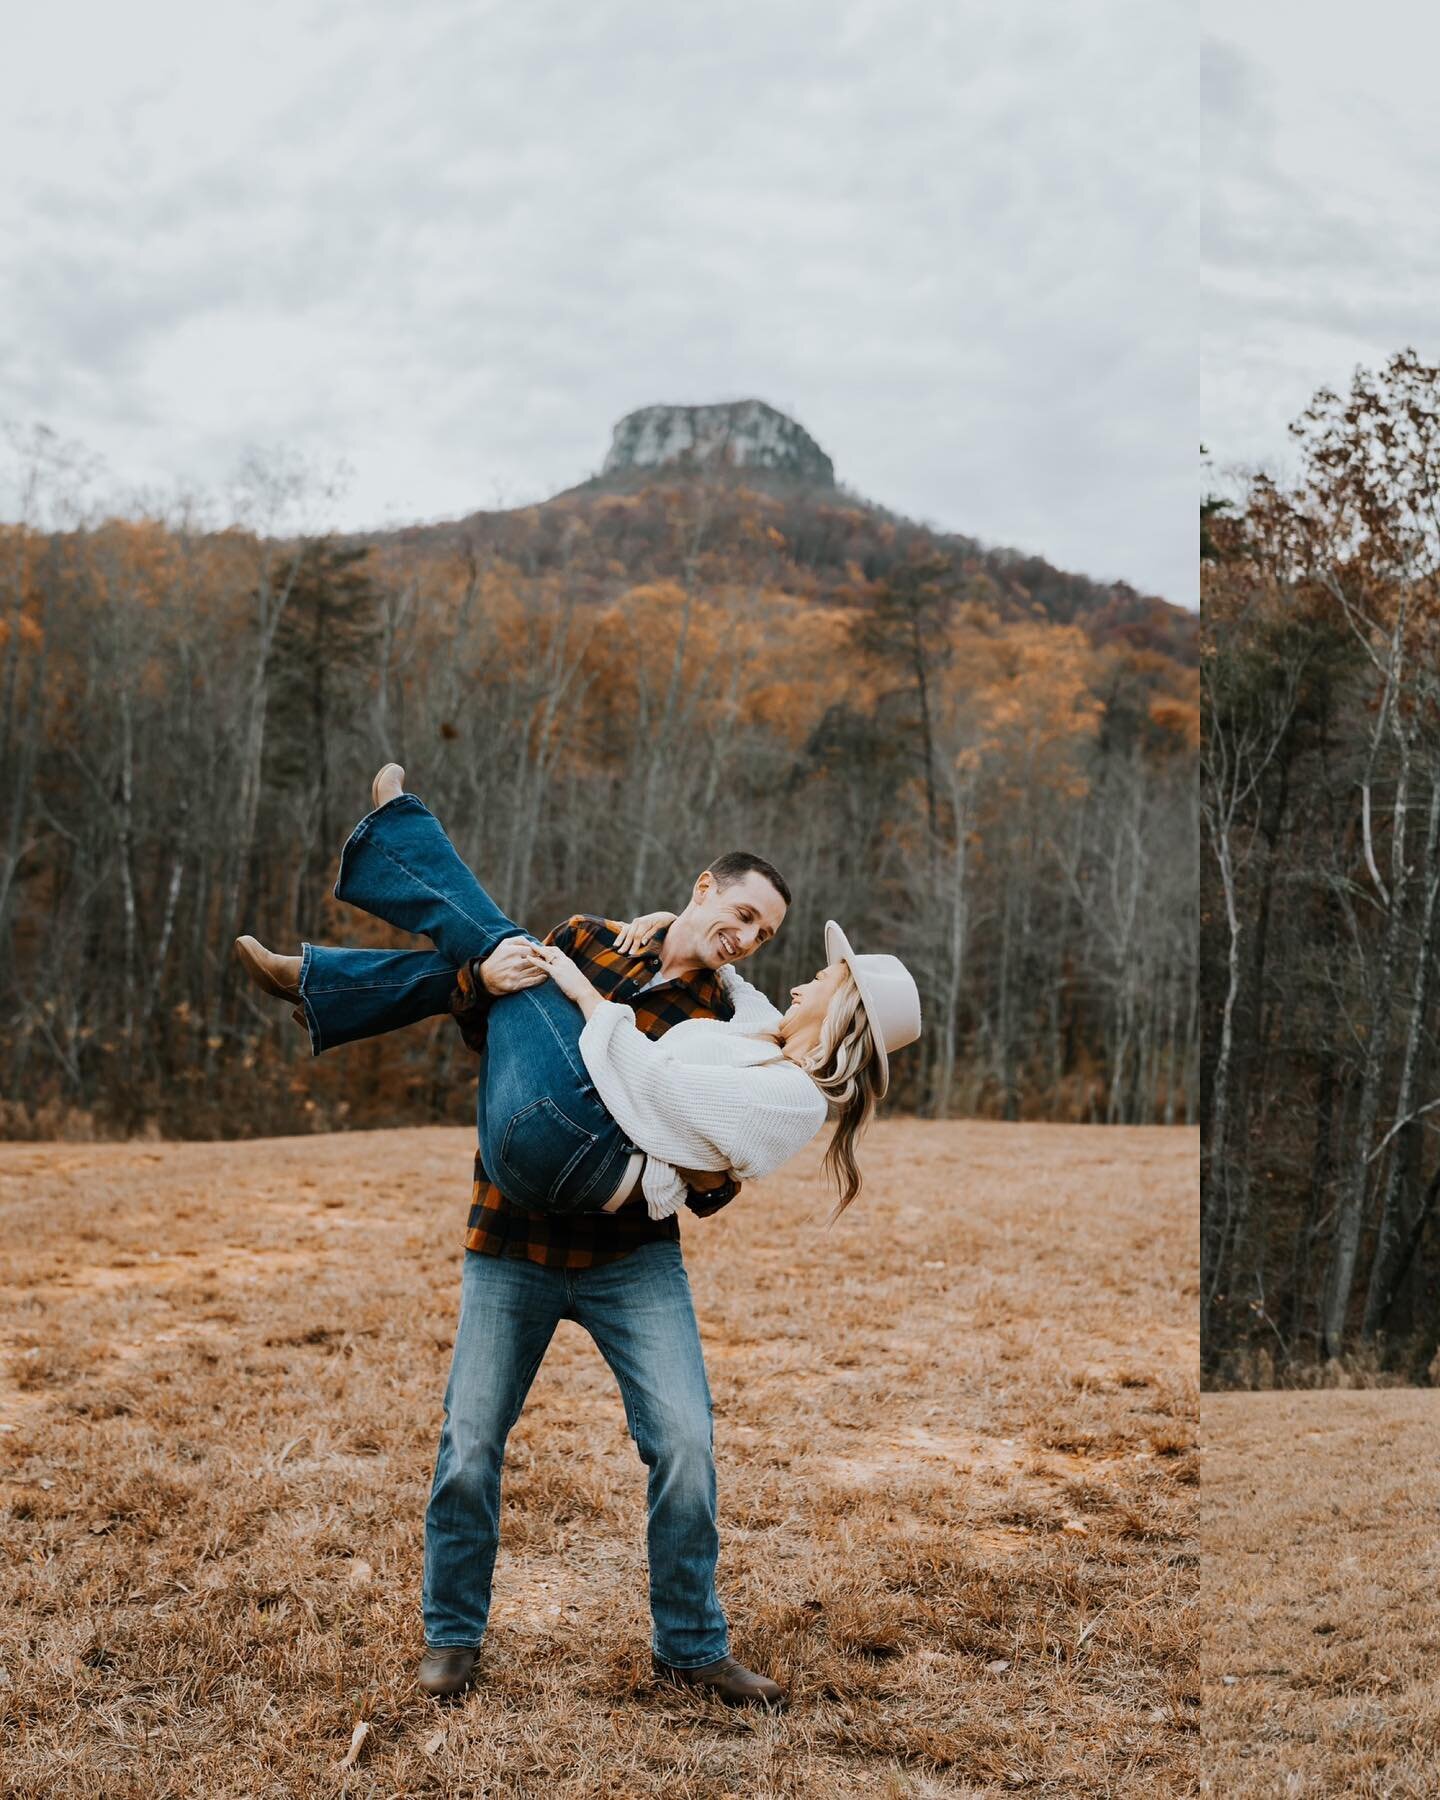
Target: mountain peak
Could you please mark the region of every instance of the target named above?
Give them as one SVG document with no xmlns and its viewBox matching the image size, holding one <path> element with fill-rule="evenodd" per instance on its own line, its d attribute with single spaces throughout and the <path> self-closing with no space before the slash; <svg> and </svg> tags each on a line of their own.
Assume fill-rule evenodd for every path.
<svg viewBox="0 0 1440 1800">
<path fill-rule="evenodd" d="M 715 466 L 761 470 L 819 487 L 834 487 L 834 469 L 831 459 L 798 423 L 761 400 L 753 399 L 702 405 L 650 405 L 627 414 L 614 428 L 611 447 L 602 469 L 601 479 L 665 467 L 693 470 Z"/>
</svg>

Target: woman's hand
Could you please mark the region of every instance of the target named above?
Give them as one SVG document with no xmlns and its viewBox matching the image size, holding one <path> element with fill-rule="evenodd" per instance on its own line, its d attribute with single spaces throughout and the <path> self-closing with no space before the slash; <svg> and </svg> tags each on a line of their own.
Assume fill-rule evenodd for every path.
<svg viewBox="0 0 1440 1800">
<path fill-rule="evenodd" d="M 674 912 L 659 910 L 640 915 L 622 927 L 617 935 L 615 948 L 622 954 L 635 954 L 648 943 L 659 929 L 672 924 L 677 916 Z"/>
<path fill-rule="evenodd" d="M 538 965 L 543 964 L 546 972 L 563 994 L 580 1006 L 588 1018 L 595 1005 L 603 998 L 573 960 L 557 946 L 537 945 L 531 948 Z"/>
</svg>

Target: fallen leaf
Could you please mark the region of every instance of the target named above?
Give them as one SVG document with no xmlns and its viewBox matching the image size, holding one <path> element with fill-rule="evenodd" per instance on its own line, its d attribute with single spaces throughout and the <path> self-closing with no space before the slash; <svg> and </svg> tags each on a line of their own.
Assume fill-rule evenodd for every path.
<svg viewBox="0 0 1440 1800">
<path fill-rule="evenodd" d="M 442 1729 L 433 1734 L 422 1746 L 423 1753 L 428 1756 L 435 1756 L 445 1744 L 446 1732 Z"/>
<path fill-rule="evenodd" d="M 362 1721 L 355 1726 L 347 1753 L 338 1766 L 342 1769 L 348 1769 L 355 1765 L 371 1728 L 368 1722 Z"/>
<path fill-rule="evenodd" d="M 1088 1535 L 1088 1527 L 1081 1521 L 1077 1519 L 1069 1519 L 1064 1522 L 1062 1529 L 1067 1532 L 1084 1535 Z"/>
<path fill-rule="evenodd" d="M 999 1674 L 1009 1669 L 1010 1665 L 1009 1661 L 1005 1659 L 997 1659 L 986 1664 L 987 1672 Z"/>
<path fill-rule="evenodd" d="M 374 1573 L 372 1565 L 366 1560 L 357 1558 L 351 1561 L 347 1574 L 347 1581 L 353 1585 L 362 1585 L 370 1581 Z"/>
</svg>

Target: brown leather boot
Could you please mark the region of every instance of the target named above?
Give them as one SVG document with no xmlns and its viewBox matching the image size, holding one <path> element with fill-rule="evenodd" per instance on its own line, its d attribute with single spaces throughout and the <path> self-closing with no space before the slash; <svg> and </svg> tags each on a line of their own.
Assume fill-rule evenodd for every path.
<svg viewBox="0 0 1440 1800">
<path fill-rule="evenodd" d="M 418 1670 L 417 1682 L 423 1692 L 437 1698 L 452 1698 L 462 1693 L 470 1686 L 479 1654 L 478 1648 L 460 1647 L 435 1648 L 427 1645 Z"/>
<path fill-rule="evenodd" d="M 255 984 L 268 995 L 295 1003 L 300 1001 L 299 982 L 302 960 L 299 956 L 281 956 L 269 950 L 254 937 L 246 935 L 235 939 L 235 954 Z"/>
<path fill-rule="evenodd" d="M 404 768 L 397 763 L 389 762 L 380 767 L 372 782 L 372 810 L 376 810 L 404 792 Z"/>
<path fill-rule="evenodd" d="M 708 1692 L 730 1705 L 755 1704 L 782 1711 L 787 1704 L 785 1695 L 775 1682 L 745 1668 L 730 1655 L 711 1663 L 695 1668 L 677 1668 L 651 1657 L 657 1677 L 677 1685 L 692 1687 Z"/>
</svg>

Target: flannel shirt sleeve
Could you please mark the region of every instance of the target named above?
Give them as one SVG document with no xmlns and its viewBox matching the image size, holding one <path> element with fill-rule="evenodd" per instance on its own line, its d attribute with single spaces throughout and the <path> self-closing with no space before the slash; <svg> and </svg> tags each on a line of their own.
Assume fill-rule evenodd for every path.
<svg viewBox="0 0 1440 1800">
<path fill-rule="evenodd" d="M 492 999 L 480 974 L 481 965 L 485 958 L 469 958 L 457 971 L 456 985 L 451 994 L 449 1008 L 466 1046 L 478 1056 L 486 1049 L 488 1014 Z M 544 940 L 546 944 L 557 945 L 569 955 L 575 955 L 578 929 L 583 923 L 581 916 L 575 916 L 551 929 Z"/>
</svg>

